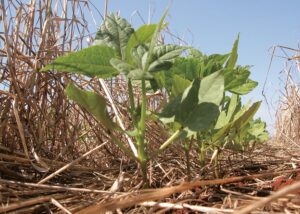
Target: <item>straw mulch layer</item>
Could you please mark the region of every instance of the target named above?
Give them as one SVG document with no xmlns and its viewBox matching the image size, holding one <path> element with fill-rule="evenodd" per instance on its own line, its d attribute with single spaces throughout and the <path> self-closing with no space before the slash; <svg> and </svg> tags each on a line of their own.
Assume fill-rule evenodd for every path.
<svg viewBox="0 0 300 214">
<path fill-rule="evenodd" d="M 220 172 L 222 176 L 221 180 L 215 178 L 213 165 L 208 165 L 204 168 L 200 168 L 196 163 L 191 164 L 192 177 L 196 178 L 189 182 L 183 183 L 187 179 L 185 166 L 179 163 L 184 163 L 183 154 L 177 154 L 171 153 L 152 162 L 149 168 L 151 183 L 151 187 L 157 187 L 152 189 L 141 189 L 142 180 L 137 171 L 136 164 L 115 163 L 113 167 L 107 168 L 90 168 L 80 165 L 71 166 L 68 170 L 55 176 L 44 184 L 38 184 L 46 173 L 38 173 L 26 159 L 24 154 L 11 152 L 2 147 L 0 156 L 1 160 L 0 174 L 1 202 L 0 213 L 10 212 L 17 213 L 100 213 L 112 209 L 119 208 L 117 213 L 163 213 L 167 212 L 176 213 L 201 212 L 208 213 L 237 213 L 237 210 L 272 196 L 296 183 L 298 191 L 294 190 L 274 198 L 256 207 L 251 207 L 252 213 L 298 213 L 300 206 L 299 186 L 300 176 L 298 165 L 300 161 L 299 152 L 293 153 L 281 147 L 275 147 L 270 144 L 264 146 L 251 154 L 224 154 Z M 51 168 L 51 172 L 65 165 L 61 162 L 43 159 Z"/>
<path fill-rule="evenodd" d="M 57 57 L 71 51 L 75 51 L 87 46 L 87 38 L 91 39 L 95 35 L 87 28 L 91 20 L 101 21 L 101 14 L 94 5 L 87 1 L 46 0 L 36 1 L 1 0 L 1 13 L 0 20 L 3 32 L 0 33 L 0 192 L 0 213 L 98 213 L 102 210 L 117 209 L 116 213 L 186 213 L 193 212 L 216 213 L 237 213 L 236 210 L 254 204 L 256 209 L 252 213 L 296 213 L 299 208 L 299 196 L 295 190 L 299 188 L 298 164 L 300 160 L 297 149 L 288 151 L 286 147 L 275 147 L 271 142 L 250 153 L 233 153 L 229 151 L 224 152 L 217 167 L 211 164 L 201 168 L 197 160 L 197 153 L 192 153 L 190 157 L 190 168 L 192 181 L 188 182 L 189 178 L 186 172 L 185 155 L 180 145 L 175 145 L 149 164 L 150 189 L 142 189 L 142 181 L 136 163 L 126 158 L 111 141 L 110 133 L 99 124 L 86 112 L 65 98 L 64 89 L 68 81 L 72 81 L 80 87 L 96 90 L 105 96 L 103 85 L 96 80 L 56 73 L 41 73 L 37 71 Z M 105 82 L 117 107 L 126 129 L 131 128 L 126 109 L 127 101 L 126 90 L 121 77 L 112 81 Z M 153 147 L 157 147 L 168 137 L 157 124 L 149 123 L 147 137 Z M 149 108 L 155 109 L 162 94 L 155 94 L 149 98 Z M 124 142 L 129 139 L 119 136 Z M 139 92 L 134 95 L 138 98 Z"/>
</svg>

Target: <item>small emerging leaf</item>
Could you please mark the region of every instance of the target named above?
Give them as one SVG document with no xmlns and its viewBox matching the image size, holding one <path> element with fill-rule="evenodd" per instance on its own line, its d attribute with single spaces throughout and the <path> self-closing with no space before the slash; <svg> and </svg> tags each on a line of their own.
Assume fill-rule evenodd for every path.
<svg viewBox="0 0 300 214">
<path fill-rule="evenodd" d="M 113 13 L 106 17 L 106 18 L 104 22 L 100 27 L 100 28 L 97 33 L 95 39 L 95 44 L 98 45 L 96 44 L 106 45 L 112 48 L 116 51 L 118 57 L 124 59 L 125 53 L 125 49 L 128 41 L 131 35 L 133 34 L 134 30 L 130 24 L 131 23 L 128 23 L 126 19 L 122 18 L 116 14 L 113 14 Z"/>
<path fill-rule="evenodd" d="M 173 64 L 174 60 L 187 48 L 175 45 L 160 45 L 155 47 L 154 47 L 152 59 L 152 63 L 151 61 L 148 70 L 150 72 L 154 72 L 164 70 L 168 70 Z"/>
<path fill-rule="evenodd" d="M 238 36 L 234 43 L 230 56 L 230 57 L 227 62 L 226 64 L 226 68 L 231 69 L 233 69 L 234 68 L 238 58 L 238 52 L 237 54 L 238 49 L 239 39 L 239 33 Z"/>
<path fill-rule="evenodd" d="M 131 50 L 139 46 L 150 42 L 155 32 L 155 30 L 157 26 L 156 24 L 147 24 L 149 25 L 144 25 L 132 34 L 128 41 L 128 43 L 126 49 L 126 58 L 128 62 L 132 62 Z"/>
</svg>

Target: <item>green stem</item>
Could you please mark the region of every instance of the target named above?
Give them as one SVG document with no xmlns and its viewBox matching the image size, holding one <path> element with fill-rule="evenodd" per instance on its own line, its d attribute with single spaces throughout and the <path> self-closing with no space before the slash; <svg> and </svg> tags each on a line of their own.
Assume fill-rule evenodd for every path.
<svg viewBox="0 0 300 214">
<path fill-rule="evenodd" d="M 178 129 L 175 133 L 166 140 L 155 153 L 151 155 L 151 158 L 153 158 L 158 155 L 163 151 L 171 144 L 177 139 L 181 132 L 181 129 Z"/>
<path fill-rule="evenodd" d="M 142 84 L 142 96 L 141 113 L 141 117 L 138 126 L 139 133 L 138 140 L 138 156 L 141 162 L 145 162 L 147 159 L 147 157 L 145 149 L 145 130 L 146 112 L 147 101 L 146 98 L 146 92 L 145 79 L 143 79 L 141 80 Z"/>
<path fill-rule="evenodd" d="M 140 120 L 137 127 L 138 129 L 137 143 L 138 147 L 138 157 L 144 183 L 144 185 L 147 185 L 148 181 L 147 174 L 147 164 L 148 158 L 146 152 L 145 138 L 145 134 L 146 112 L 147 103 L 146 94 L 146 86 L 145 79 L 143 79 L 141 80 L 142 86 L 142 96 L 141 111 L 141 115 Z"/>
<path fill-rule="evenodd" d="M 131 79 L 128 79 L 128 92 L 129 96 L 130 110 L 131 116 L 135 126 L 136 124 L 136 117 L 135 113 L 136 113 L 135 105 L 134 101 L 133 88 L 132 84 Z"/>
</svg>

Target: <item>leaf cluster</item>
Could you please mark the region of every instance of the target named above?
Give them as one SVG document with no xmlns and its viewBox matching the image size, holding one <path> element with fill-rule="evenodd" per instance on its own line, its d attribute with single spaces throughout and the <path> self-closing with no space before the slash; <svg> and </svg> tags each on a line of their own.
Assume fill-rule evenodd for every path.
<svg viewBox="0 0 300 214">
<path fill-rule="evenodd" d="M 145 167 L 148 160 L 153 157 L 149 154 L 145 140 L 147 103 L 146 92 L 146 84 L 151 86 L 152 91 L 162 90 L 168 93 L 168 101 L 159 112 L 151 112 L 152 116 L 160 120 L 170 132 L 170 137 L 159 149 L 155 154 L 159 154 L 168 146 L 179 139 L 185 144 L 188 140 L 196 140 L 202 151 L 212 148 L 225 148 L 240 149 L 247 142 L 262 142 L 268 139 L 265 123 L 259 120 L 252 119 L 260 106 L 260 102 L 252 103 L 248 102 L 244 107 L 241 102 L 241 96 L 250 92 L 257 86 L 257 82 L 250 79 L 250 66 L 237 66 L 239 35 L 236 40 L 230 53 L 206 55 L 191 47 L 184 47 L 173 44 L 159 44 L 158 37 L 165 25 L 166 12 L 159 23 L 144 25 L 135 30 L 126 20 L 115 14 L 108 16 L 99 29 L 95 38 L 95 45 L 56 59 L 50 64 L 44 67 L 41 71 L 53 70 L 86 75 L 91 78 L 112 78 L 118 75 L 123 75 L 127 78 L 129 103 L 128 108 L 132 118 L 134 129 L 129 131 L 123 130 L 109 117 L 105 98 L 97 93 L 80 89 L 71 83 L 67 87 L 65 92 L 67 96 L 88 111 L 109 130 L 122 131 L 135 138 L 135 144 L 139 154 L 135 156 L 126 150 L 125 143 L 114 139 L 120 147 L 139 162 L 145 176 Z M 141 104 L 134 99 L 132 81 L 138 82 L 141 89 Z M 182 55 L 184 51 L 188 51 L 186 55 Z"/>
</svg>

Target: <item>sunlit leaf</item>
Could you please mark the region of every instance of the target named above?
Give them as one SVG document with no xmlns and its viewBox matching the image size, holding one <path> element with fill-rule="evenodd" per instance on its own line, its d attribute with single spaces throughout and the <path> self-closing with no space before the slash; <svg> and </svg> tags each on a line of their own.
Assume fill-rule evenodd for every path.
<svg viewBox="0 0 300 214">
<path fill-rule="evenodd" d="M 134 30 L 127 20 L 123 18 L 122 18 L 118 15 L 113 13 L 106 17 L 106 18 L 104 22 L 100 27 L 100 28 L 97 33 L 95 39 L 95 44 L 102 44 L 107 45 L 113 48 L 116 52 L 118 57 L 123 58 L 124 60 L 125 54 L 125 49 L 127 45 L 129 39 L 132 34 L 133 34 Z"/>
<path fill-rule="evenodd" d="M 110 65 L 110 59 L 115 57 L 115 51 L 111 48 L 107 46 L 91 46 L 93 47 L 86 48 L 74 53 L 71 53 L 56 59 L 50 64 L 44 67 L 41 71 L 47 71 L 52 70 L 65 72 L 82 74 L 91 77 L 109 78 L 115 76 L 120 73 Z"/>
<path fill-rule="evenodd" d="M 175 45 L 160 45 L 155 47 L 154 46 L 152 60 L 150 63 L 148 70 L 150 72 L 152 72 L 164 70 L 168 70 L 173 64 L 174 60 L 187 48 Z"/>
<path fill-rule="evenodd" d="M 219 115 L 219 105 L 223 97 L 224 81 L 221 71 L 216 73 L 208 76 L 204 78 L 200 81 L 199 79 L 195 79 L 190 86 L 185 89 L 182 95 L 178 96 L 169 102 L 163 110 L 159 117 L 164 118 L 165 122 L 167 117 L 169 118 L 169 122 L 173 120 L 181 124 L 183 128 L 186 128 L 186 130 L 192 132 L 196 132 L 208 129 L 217 119 Z"/>
<path fill-rule="evenodd" d="M 231 69 L 233 69 L 234 68 L 238 58 L 238 52 L 237 54 L 238 49 L 239 39 L 239 34 L 238 36 L 234 43 L 230 56 L 226 64 L 226 68 Z"/>
<path fill-rule="evenodd" d="M 245 83 L 237 87 L 230 89 L 230 91 L 237 94 L 241 94 L 242 95 L 247 94 L 253 90 L 253 89 L 257 87 L 258 84 L 259 83 L 250 79 L 248 79 Z"/>
<path fill-rule="evenodd" d="M 135 69 L 136 68 L 132 65 L 124 61 L 117 58 L 112 58 L 110 61 L 111 65 L 117 70 L 121 73 L 125 74 L 126 75 L 131 71 Z"/>
<path fill-rule="evenodd" d="M 155 24 L 147 24 L 149 25 L 144 25 L 132 34 L 128 41 L 128 43 L 126 49 L 126 59 L 130 62 L 132 62 L 131 50 L 134 48 L 135 48 L 146 43 L 150 43 L 155 32 L 157 25 Z"/>
<path fill-rule="evenodd" d="M 199 91 L 198 98 L 200 103 L 213 103 L 217 105 L 218 106 L 221 102 L 223 98 L 224 94 L 224 77 L 221 71 L 220 72 L 216 72 L 202 79 Z"/>
</svg>

